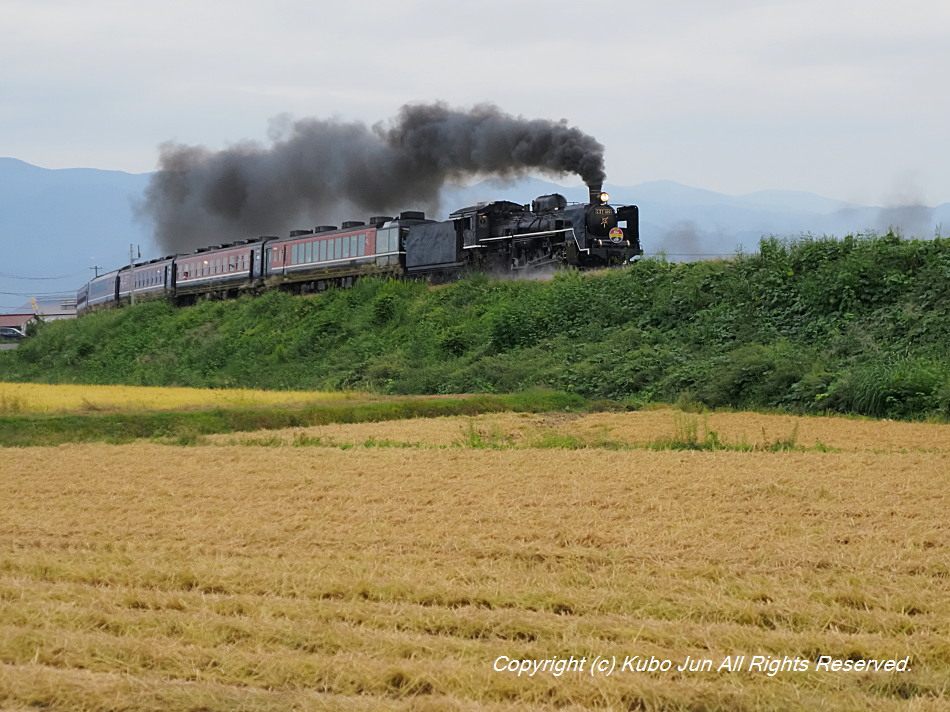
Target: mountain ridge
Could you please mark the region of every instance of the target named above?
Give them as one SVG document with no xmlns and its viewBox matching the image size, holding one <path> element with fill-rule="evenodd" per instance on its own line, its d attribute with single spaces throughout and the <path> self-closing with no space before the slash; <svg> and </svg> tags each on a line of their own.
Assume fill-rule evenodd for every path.
<svg viewBox="0 0 950 712">
<path fill-rule="evenodd" d="M 32 296 L 39 298 L 61 292 L 68 296 L 99 271 L 113 269 L 127 261 L 129 245 L 140 246 L 143 259 L 163 254 L 153 237 L 150 225 L 136 215 L 135 205 L 141 201 L 152 174 L 90 168 L 47 169 L 10 157 L 0 157 L 0 242 L 5 248 L 0 268 L 0 311 L 15 310 Z M 647 255 L 662 253 L 673 260 L 732 255 L 739 249 L 752 252 L 762 236 L 839 235 L 896 228 L 909 236 L 929 237 L 950 222 L 950 202 L 936 206 L 864 207 L 803 191 L 765 190 L 735 196 L 664 180 L 654 180 L 632 186 L 604 185 L 615 204 L 639 204 L 641 220 L 641 240 Z M 506 199 L 525 204 L 538 195 L 560 192 L 573 202 L 586 202 L 588 189 L 583 185 L 567 186 L 533 177 L 510 181 L 489 179 L 464 187 L 445 187 L 437 219 L 444 219 L 453 209 L 487 200 Z M 62 279 L 38 279 L 59 274 Z M 314 224 L 321 223 L 320 216 L 313 216 Z"/>
</svg>

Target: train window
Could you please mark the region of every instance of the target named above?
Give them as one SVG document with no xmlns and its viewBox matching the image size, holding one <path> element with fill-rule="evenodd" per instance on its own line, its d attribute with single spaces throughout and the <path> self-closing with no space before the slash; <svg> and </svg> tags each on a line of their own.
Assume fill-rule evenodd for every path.
<svg viewBox="0 0 950 712">
<path fill-rule="evenodd" d="M 384 254 L 398 250 L 398 228 L 391 228 L 377 232 L 377 248 L 376 250 L 378 254 Z"/>
<path fill-rule="evenodd" d="M 359 256 L 365 256 L 365 249 L 366 235 L 361 233 L 358 237 L 358 241 L 357 254 Z"/>
<path fill-rule="evenodd" d="M 342 258 L 348 258 L 350 253 L 350 244 L 349 239 L 344 237 L 345 238 L 341 238 L 342 246 Z"/>
</svg>

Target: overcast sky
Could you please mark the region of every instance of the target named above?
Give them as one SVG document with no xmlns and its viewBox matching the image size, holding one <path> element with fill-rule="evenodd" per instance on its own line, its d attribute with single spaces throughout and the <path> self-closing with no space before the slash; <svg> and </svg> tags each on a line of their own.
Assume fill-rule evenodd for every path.
<svg viewBox="0 0 950 712">
<path fill-rule="evenodd" d="M 423 0 L 337 2 L 289 0 L 0 0 L 0 154 L 49 168 L 91 167 L 140 173 L 155 170 L 159 144 L 171 140 L 218 149 L 247 139 L 267 143 L 269 122 L 280 114 L 372 122 L 389 120 L 404 103 L 443 100 L 458 108 L 491 101 L 507 112 L 529 118 L 565 119 L 606 145 L 607 181 L 624 186 L 662 178 L 736 195 L 763 189 L 797 189 L 864 204 L 950 202 L 947 71 L 950 66 L 950 4 L 939 0 L 821 0 L 617 1 L 486 0 L 470 3 Z"/>
</svg>

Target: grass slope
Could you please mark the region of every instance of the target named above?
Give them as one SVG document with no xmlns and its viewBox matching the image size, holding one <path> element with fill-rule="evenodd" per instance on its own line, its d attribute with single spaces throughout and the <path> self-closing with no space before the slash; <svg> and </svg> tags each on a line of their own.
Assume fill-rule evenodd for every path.
<svg viewBox="0 0 950 712">
<path fill-rule="evenodd" d="M 780 408 L 801 412 L 835 411 L 896 418 L 948 417 L 950 407 L 950 239 L 906 240 L 890 234 L 883 236 L 762 241 L 759 253 L 730 260 L 679 264 L 650 259 L 626 270 L 592 274 L 562 273 L 549 282 L 494 281 L 478 275 L 434 291 L 418 283 L 365 280 L 352 289 L 299 299 L 277 292 L 230 302 L 206 302 L 185 310 L 154 303 L 46 325 L 17 351 L 0 353 L 0 380 L 289 389 L 365 389 L 390 394 L 445 394 L 471 392 L 512 392 L 535 386 L 638 404 L 658 400 L 702 403 L 713 407 Z"/>
</svg>

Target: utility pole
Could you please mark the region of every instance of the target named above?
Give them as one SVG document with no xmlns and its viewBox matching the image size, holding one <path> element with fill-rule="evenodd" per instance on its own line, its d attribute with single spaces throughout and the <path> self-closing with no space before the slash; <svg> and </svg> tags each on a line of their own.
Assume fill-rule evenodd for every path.
<svg viewBox="0 0 950 712">
<path fill-rule="evenodd" d="M 99 274 L 98 273 L 99 266 L 92 266 L 94 267 L 90 267 L 90 269 L 93 269 L 95 278 L 98 278 Z"/>
<path fill-rule="evenodd" d="M 134 249 L 133 244 L 130 243 L 130 271 L 129 275 L 130 283 L 130 301 L 131 305 L 135 305 L 135 294 L 134 271 Z"/>
</svg>

